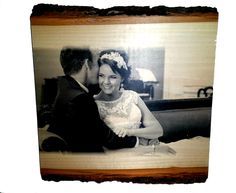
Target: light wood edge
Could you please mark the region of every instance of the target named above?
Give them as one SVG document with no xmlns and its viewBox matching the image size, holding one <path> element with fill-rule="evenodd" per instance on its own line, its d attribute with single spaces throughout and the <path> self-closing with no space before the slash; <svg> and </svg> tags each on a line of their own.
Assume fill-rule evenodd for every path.
<svg viewBox="0 0 236 193">
<path fill-rule="evenodd" d="M 118 16 L 99 16 L 77 17 L 60 17 L 32 16 L 31 19 L 31 25 L 51 25 L 49 26 L 58 25 L 98 25 L 119 24 L 139 24 L 160 23 L 176 23 L 197 22 L 217 22 L 218 20 L 218 14 L 205 14 L 201 15 L 194 15 L 186 16 L 182 15 L 178 16 L 124 16 L 126 15 Z"/>
</svg>

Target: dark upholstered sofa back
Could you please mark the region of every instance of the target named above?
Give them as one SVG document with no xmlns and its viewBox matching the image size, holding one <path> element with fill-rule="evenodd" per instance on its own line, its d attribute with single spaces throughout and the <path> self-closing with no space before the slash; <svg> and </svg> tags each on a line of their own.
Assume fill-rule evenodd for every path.
<svg viewBox="0 0 236 193">
<path fill-rule="evenodd" d="M 164 132 L 163 136 L 158 139 L 163 142 L 167 143 L 172 142 L 179 140 L 193 137 L 198 136 L 210 137 L 211 119 L 211 114 L 212 98 L 198 98 L 194 99 L 186 99 L 166 100 L 146 101 L 147 106 L 151 110 L 153 114 L 159 121 L 163 128 Z"/>
</svg>

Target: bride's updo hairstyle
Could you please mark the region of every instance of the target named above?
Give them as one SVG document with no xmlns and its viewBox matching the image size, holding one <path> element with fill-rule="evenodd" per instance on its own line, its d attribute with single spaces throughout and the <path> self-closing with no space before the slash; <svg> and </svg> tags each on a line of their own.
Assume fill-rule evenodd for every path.
<svg viewBox="0 0 236 193">
<path fill-rule="evenodd" d="M 128 55 L 122 50 L 118 50 L 108 49 L 110 50 L 105 50 L 101 52 L 99 56 L 98 63 L 99 67 L 105 64 L 109 65 L 113 72 L 116 73 L 120 74 L 120 76 L 124 79 L 123 83 L 126 84 L 130 76 L 131 72 L 131 67 L 128 63 Z"/>
</svg>

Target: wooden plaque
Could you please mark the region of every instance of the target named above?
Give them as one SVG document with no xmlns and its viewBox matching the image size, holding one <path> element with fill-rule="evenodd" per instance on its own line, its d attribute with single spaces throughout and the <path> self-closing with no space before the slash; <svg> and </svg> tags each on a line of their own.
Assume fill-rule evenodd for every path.
<svg viewBox="0 0 236 193">
<path fill-rule="evenodd" d="M 64 46 L 79 47 L 90 47 L 95 55 L 105 48 L 121 48 L 127 51 L 134 69 L 146 69 L 154 73 L 155 81 L 151 80 L 141 79 L 142 72 L 139 78 L 149 90 L 139 92 L 148 107 L 155 115 L 160 117 L 165 128 L 163 137 L 160 141 L 163 147 L 167 146 L 175 150 L 176 154 L 163 153 L 161 148 L 156 151 L 153 146 L 146 146 L 116 150 L 107 150 L 104 154 L 92 153 L 48 152 L 40 150 L 40 169 L 43 180 L 69 180 L 94 181 L 98 182 L 113 181 L 144 183 L 186 183 L 205 182 L 208 176 L 209 147 L 211 124 L 211 105 L 213 94 L 213 85 L 216 39 L 218 20 L 218 13 L 215 8 L 207 7 L 177 7 L 171 8 L 163 6 L 151 7 L 138 7 L 134 6 L 124 7 L 114 7 L 106 9 L 99 9 L 92 7 L 66 6 L 39 4 L 34 7 L 30 18 L 31 22 L 32 42 L 35 76 L 36 102 L 38 114 L 39 148 L 43 139 L 48 136 L 47 129 L 48 113 L 51 109 L 56 92 L 55 81 L 57 77 L 64 74 L 60 66 L 59 55 L 61 50 Z M 133 72 L 133 80 L 138 79 Z"/>
</svg>

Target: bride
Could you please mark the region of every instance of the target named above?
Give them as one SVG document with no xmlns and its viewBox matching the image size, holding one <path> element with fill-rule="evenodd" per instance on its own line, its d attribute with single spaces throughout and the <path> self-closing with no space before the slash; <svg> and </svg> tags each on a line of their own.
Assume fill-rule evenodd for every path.
<svg viewBox="0 0 236 193">
<path fill-rule="evenodd" d="M 139 138 L 140 144 L 147 145 L 154 143 L 156 144 L 159 143 L 158 138 L 163 135 L 163 129 L 161 125 L 158 121 L 153 115 L 147 107 L 143 101 L 136 92 L 129 90 L 125 90 L 121 88 L 123 84 L 127 83 L 129 77 L 131 73 L 131 67 L 128 63 L 128 58 L 127 54 L 123 51 L 119 50 L 105 50 L 100 53 L 98 61 L 99 67 L 99 87 L 101 88 L 101 92 L 94 97 L 98 107 L 101 119 L 120 137 L 131 136 L 135 136 Z"/>
</svg>

